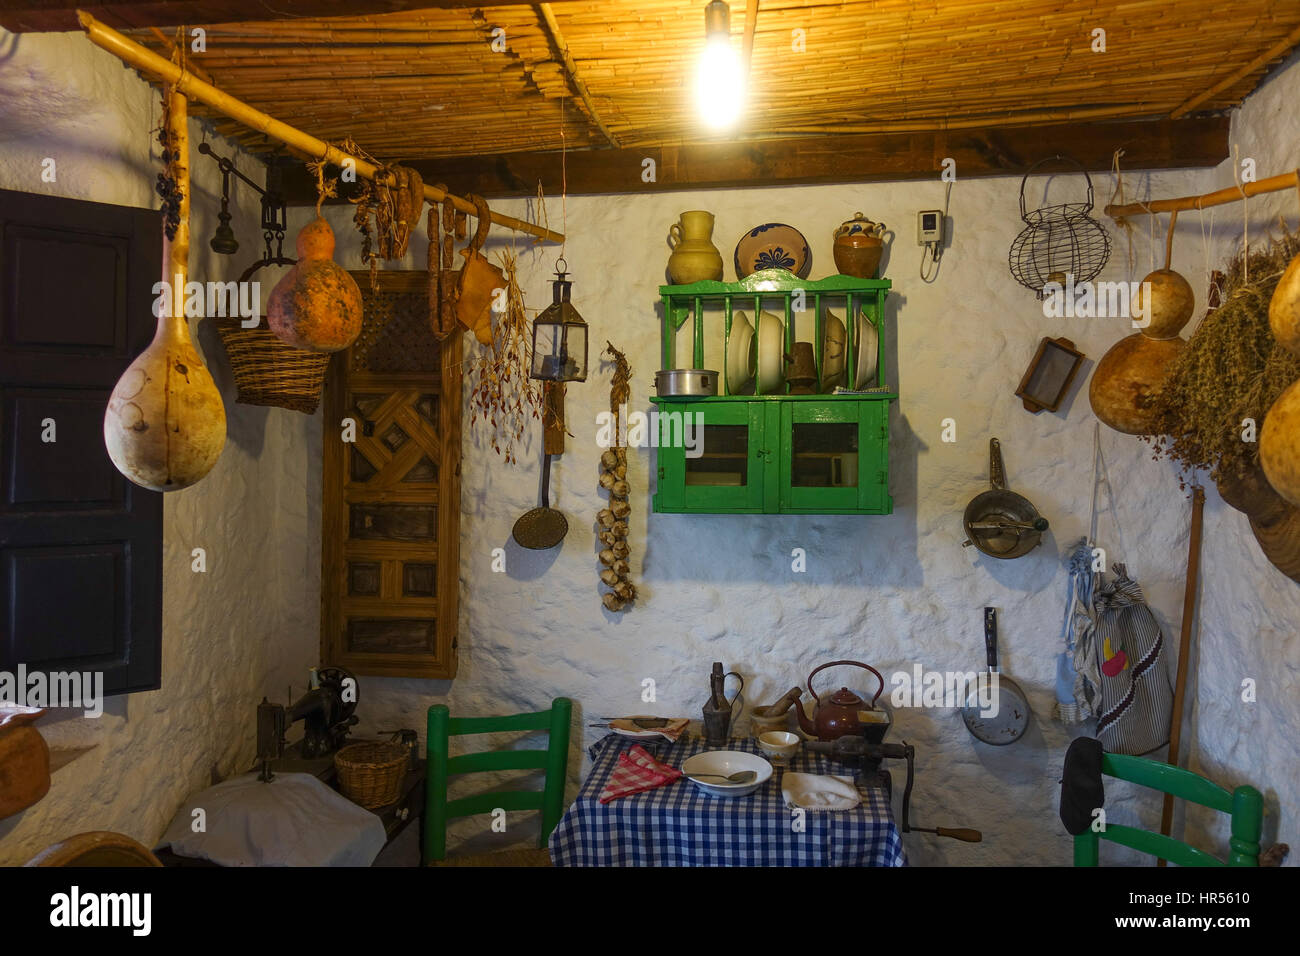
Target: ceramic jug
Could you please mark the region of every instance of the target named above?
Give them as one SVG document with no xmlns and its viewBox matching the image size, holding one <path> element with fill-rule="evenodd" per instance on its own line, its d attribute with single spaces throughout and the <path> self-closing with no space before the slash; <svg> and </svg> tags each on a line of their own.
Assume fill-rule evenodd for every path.
<svg viewBox="0 0 1300 956">
<path fill-rule="evenodd" d="M 668 243 L 673 250 L 668 263 L 668 273 L 673 284 L 680 285 L 705 280 L 721 280 L 723 276 L 722 256 L 710 240 L 714 224 L 714 215 L 706 211 L 687 211 L 680 214 L 679 221 L 670 227 Z"/>
<path fill-rule="evenodd" d="M 853 219 L 845 222 L 834 231 L 833 257 L 840 274 L 866 279 L 876 279 L 885 244 L 884 235 L 886 228 L 883 223 L 874 223 L 858 211 Z"/>
</svg>

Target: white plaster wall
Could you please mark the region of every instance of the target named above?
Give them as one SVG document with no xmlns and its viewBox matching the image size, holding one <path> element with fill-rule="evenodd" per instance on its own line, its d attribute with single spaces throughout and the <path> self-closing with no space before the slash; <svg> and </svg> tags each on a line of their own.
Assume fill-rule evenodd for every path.
<svg viewBox="0 0 1300 956">
<path fill-rule="evenodd" d="M 519 467 L 503 466 L 476 428 L 466 431 L 462 500 L 460 674 L 454 682 L 362 679 L 364 727 L 419 726 L 430 702 L 467 716 L 539 708 L 565 694 L 579 703 L 584 746 L 604 732 L 584 727 L 596 715 L 651 711 L 698 718 L 713 659 L 745 675 L 748 703 L 769 703 L 827 659 L 860 658 L 888 674 L 899 669 L 965 670 L 983 666 L 981 608 L 999 607 L 1004 667 L 1029 693 L 1035 716 L 1025 740 L 997 749 L 972 741 L 953 708 L 900 711 L 893 736 L 918 747 L 918 776 L 911 816 L 919 826 L 960 825 L 982 829 L 986 841 L 974 846 L 917 833 L 904 838 L 915 864 L 1068 864 L 1072 845 L 1057 816 L 1061 763 L 1071 733 L 1050 718 L 1066 581 L 1061 557 L 1086 530 L 1089 516 L 1094 423 L 1085 388 L 1096 361 L 1130 329 L 1126 318 L 1045 320 L 1039 304 L 1008 275 L 1007 249 L 1020 228 L 1016 178 L 958 180 L 951 197 L 952 239 L 936 283 L 922 283 L 913 225 L 918 209 L 943 207 L 937 173 L 930 182 L 641 194 L 569 198 L 566 231 L 575 302 L 592 327 L 594 375 L 568 392 L 571 440 L 552 468 L 552 503 L 570 518 L 563 547 L 538 554 L 518 549 L 509 536 L 516 516 L 537 503 L 541 451 L 536 428 Z M 715 237 L 732 279 L 731 250 L 743 231 L 766 220 L 796 224 L 811 241 L 814 278 L 832 273 L 831 230 L 858 209 L 898 229 L 885 273 L 896 285 L 889 306 L 888 379 L 902 394 L 891 417 L 892 517 L 680 516 L 650 514 L 653 452 L 632 456 L 632 562 L 641 597 L 633 611 L 613 616 L 599 604 L 594 517 L 606 500 L 597 492 L 596 414 L 608 406 L 609 369 L 594 364 L 606 338 L 626 352 L 633 367 L 633 406 L 647 410 L 662 339 L 655 306 L 667 258 L 666 231 L 682 210 L 704 208 L 717 214 Z M 1300 778 L 1289 743 L 1300 728 L 1295 695 L 1297 587 L 1262 560 L 1241 517 L 1208 492 L 1199 682 L 1188 706 L 1195 766 L 1229 786 L 1248 779 L 1269 794 L 1275 839 L 1298 842 L 1294 819 Z M 1191 506 L 1169 462 L 1156 463 L 1141 441 L 1101 428 L 1109 486 L 1100 493 L 1099 542 L 1140 581 L 1173 649 L 1177 647 Z M 1031 499 L 1053 524 L 1042 548 L 1018 561 L 997 561 L 962 548 L 961 511 L 987 484 L 988 437 L 1001 437 L 1011 486 Z M 1090 357 L 1070 400 L 1058 414 L 1025 412 L 1012 393 L 1041 336 L 1068 336 Z M 1296 120 L 1274 121 L 1300 74 L 1294 66 L 1250 102 L 1236 128 L 1250 127 L 1263 172 L 1296 165 Z M 1112 228 L 1115 251 L 1101 279 L 1141 279 L 1164 253 L 1161 226 L 1152 247 L 1142 228 L 1129 240 Z M 1131 198 L 1183 195 L 1207 189 L 1222 174 L 1200 169 L 1125 176 Z M 1106 803 L 1111 821 L 1159 825 L 1159 797 L 1115 783 Z M 529 306 L 545 307 L 556 248 L 531 250 L 519 239 L 521 274 Z M 1194 222 L 1183 222 L 1177 249 L 1203 309 L 1202 252 Z M 457 824 L 452 838 L 487 846 L 487 818 Z M 1235 704 L 1241 674 L 1259 680 L 1259 705 Z M 850 669 L 817 680 L 841 682 L 866 690 L 866 673 Z M 959 424 L 956 444 L 940 442 L 940 422 L 951 416 Z M 644 679 L 655 679 L 659 702 L 650 708 L 639 699 Z M 1115 187 L 1110 176 L 1094 177 L 1099 209 Z M 1057 178 L 1051 196 L 1082 190 L 1080 179 Z M 507 572 L 491 573 L 492 549 L 506 549 Z M 791 549 L 807 551 L 807 572 L 791 572 Z M 1193 831 L 1223 852 L 1227 833 Z M 523 217 L 532 203 L 502 202 L 501 210 Z M 1141 862 L 1138 856 L 1111 848 L 1109 862 Z M 346 211 L 332 210 L 332 223 L 345 236 Z M 422 268 L 425 251 L 417 247 L 405 267 Z M 573 759 L 570 794 L 586 767 Z M 550 223 L 560 220 L 558 196 L 549 198 Z"/>
<path fill-rule="evenodd" d="M 254 707 L 264 693 L 281 700 L 290 680 L 301 690 L 317 652 L 319 588 L 320 417 L 235 404 L 224 352 L 209 320 L 192 321 L 198 343 L 226 398 L 229 437 L 222 458 L 203 483 L 165 497 L 162 688 L 158 691 L 112 698 L 97 721 L 55 711 L 38 725 L 53 748 L 95 745 L 93 749 L 54 775 L 49 795 L 24 813 L 0 822 L 0 863 L 21 863 L 45 846 L 74 833 L 94 829 L 118 830 L 152 846 L 186 796 L 208 785 L 213 771 L 223 776 L 244 770 L 253 757 Z M 159 167 L 151 136 L 159 118 L 158 97 L 136 74 L 77 34 L 11 35 L 0 30 L 0 187 L 133 206 L 157 207 L 153 186 Z M 191 275 L 193 280 L 233 279 L 259 254 L 258 202 L 251 190 L 237 184 L 232 212 L 242 248 L 232 261 L 212 253 L 207 244 L 215 224 L 221 178 L 212 160 L 192 152 L 194 182 Z M 207 573 L 191 572 L 191 550 L 207 549 Z M 41 159 L 56 159 L 57 183 L 41 182 Z M 239 168 L 260 183 L 260 164 L 239 153 Z M 235 155 L 232 145 L 209 136 L 220 154 Z M 199 121 L 190 120 L 192 147 L 203 136 Z"/>
</svg>

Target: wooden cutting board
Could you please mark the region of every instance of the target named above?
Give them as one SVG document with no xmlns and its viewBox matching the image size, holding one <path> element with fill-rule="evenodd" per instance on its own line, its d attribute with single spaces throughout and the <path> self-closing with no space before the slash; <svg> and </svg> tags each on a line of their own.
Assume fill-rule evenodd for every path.
<svg viewBox="0 0 1300 956">
<path fill-rule="evenodd" d="M 0 707 L 0 819 L 11 816 L 33 805 L 45 796 L 50 786 L 50 752 L 42 735 L 30 724 L 42 714 L 43 709 Z"/>
</svg>

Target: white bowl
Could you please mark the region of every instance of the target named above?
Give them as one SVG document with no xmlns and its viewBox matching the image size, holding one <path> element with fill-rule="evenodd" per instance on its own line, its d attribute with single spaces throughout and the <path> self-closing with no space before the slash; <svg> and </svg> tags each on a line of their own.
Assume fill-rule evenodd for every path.
<svg viewBox="0 0 1300 956">
<path fill-rule="evenodd" d="M 751 794 L 757 790 L 773 775 L 772 765 L 762 757 L 742 751 L 729 751 L 725 750 L 699 753 L 686 760 L 680 768 L 696 787 L 713 796 L 728 798 Z M 740 784 L 729 784 L 710 777 L 702 780 L 691 777 L 692 773 L 703 773 L 727 776 L 741 771 L 754 771 L 758 775 L 752 782 Z"/>
<path fill-rule="evenodd" d="M 793 756 L 799 748 L 800 738 L 793 733 L 786 731 L 767 731 L 758 737 L 759 748 L 768 756 L 775 759 L 784 760 Z"/>
<path fill-rule="evenodd" d="M 859 313 L 858 320 L 858 352 L 855 389 L 860 390 L 872 386 L 877 372 L 879 337 L 875 326 L 863 314 Z"/>
<path fill-rule="evenodd" d="M 777 315 L 764 310 L 759 317 L 757 356 L 757 394 L 779 394 L 784 393 L 785 380 L 784 375 L 784 324 Z"/>
<path fill-rule="evenodd" d="M 726 349 L 726 388 L 729 395 L 740 394 L 751 388 L 755 372 L 755 356 L 754 352 L 755 334 L 754 328 L 743 311 L 733 312 L 730 337 Z"/>
</svg>

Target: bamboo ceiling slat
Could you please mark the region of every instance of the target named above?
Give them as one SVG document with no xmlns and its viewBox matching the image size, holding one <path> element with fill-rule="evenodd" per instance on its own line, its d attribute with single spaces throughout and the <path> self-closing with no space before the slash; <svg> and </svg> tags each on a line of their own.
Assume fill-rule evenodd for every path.
<svg viewBox="0 0 1300 956">
<path fill-rule="evenodd" d="M 1219 111 L 1238 104 L 1259 82 L 1300 25 L 1300 10 L 1291 0 L 1235 0 L 1228 17 L 1216 0 L 1115 0 L 1065 5 L 1055 0 L 761 0 L 754 31 L 748 106 L 738 137 L 772 138 L 784 135 L 935 130 L 1164 116 L 1190 102 L 1197 111 Z M 407 11 L 380 15 L 209 26 L 206 53 L 191 57 L 223 90 L 326 139 L 351 136 L 380 158 L 418 158 L 527 150 L 661 145 L 709 138 L 697 125 L 692 97 L 693 66 L 703 46 L 703 0 L 610 0 L 555 3 L 551 14 L 570 56 L 567 70 L 539 10 L 532 5 Z M 251 148 L 264 148 L 264 138 L 220 120 L 217 127 Z M 732 37 L 739 50 L 746 0 L 732 0 Z M 1099 26 L 1107 31 L 1107 53 L 1091 52 L 1091 30 Z M 491 50 L 492 31 L 505 30 L 506 53 Z M 792 30 L 804 30 L 805 53 L 791 51 Z M 160 51 L 160 39 L 140 30 L 135 39 Z M 586 88 L 580 98 L 572 75 Z"/>
</svg>

